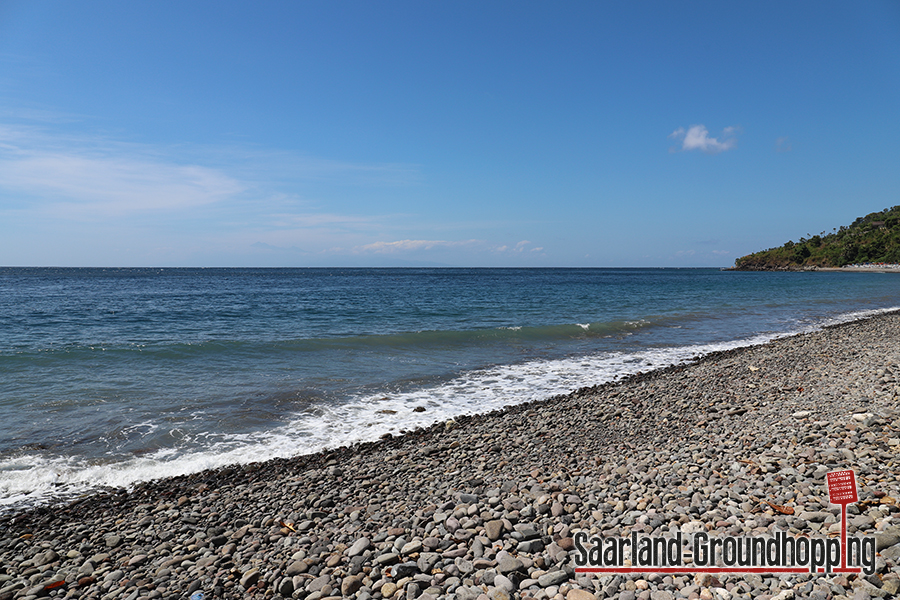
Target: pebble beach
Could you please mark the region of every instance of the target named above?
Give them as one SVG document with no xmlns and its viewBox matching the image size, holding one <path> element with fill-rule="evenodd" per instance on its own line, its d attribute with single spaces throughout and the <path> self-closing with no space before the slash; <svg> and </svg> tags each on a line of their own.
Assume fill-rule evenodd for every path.
<svg viewBox="0 0 900 600">
<path fill-rule="evenodd" d="M 749 347 L 707 355 L 689 363 L 482 415 L 462 417 L 380 440 L 293 458 L 224 468 L 87 496 L 74 502 L 0 517 L 0 600 L 51 597 L 135 600 L 163 598 L 335 598 L 413 600 L 601 599 L 874 598 L 895 596 L 900 588 L 900 440 L 900 313 L 893 312 Z M 676 530 L 731 535 L 835 536 L 840 533 L 840 507 L 828 503 L 825 474 L 842 468 L 855 470 L 860 502 L 848 506 L 849 534 L 875 536 L 878 554 L 874 574 L 736 575 L 637 573 L 598 576 L 575 573 L 573 538 L 581 531 L 593 536 L 667 535 Z"/>
</svg>

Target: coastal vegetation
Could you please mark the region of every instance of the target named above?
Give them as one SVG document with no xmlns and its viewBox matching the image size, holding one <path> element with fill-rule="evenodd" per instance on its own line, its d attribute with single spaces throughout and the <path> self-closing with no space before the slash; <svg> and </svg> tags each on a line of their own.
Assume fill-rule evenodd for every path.
<svg viewBox="0 0 900 600">
<path fill-rule="evenodd" d="M 736 259 L 735 270 L 793 270 L 820 267 L 841 267 L 852 264 L 871 263 L 900 263 L 900 205 L 858 218 L 849 225 L 833 229 L 831 233 L 824 232 L 807 238 L 801 237 L 798 242 L 790 241 L 779 247 L 753 253 Z"/>
</svg>

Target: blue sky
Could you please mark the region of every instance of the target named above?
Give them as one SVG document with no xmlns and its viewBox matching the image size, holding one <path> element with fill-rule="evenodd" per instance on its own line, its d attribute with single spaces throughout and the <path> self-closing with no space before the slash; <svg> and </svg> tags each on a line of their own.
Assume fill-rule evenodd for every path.
<svg viewBox="0 0 900 600">
<path fill-rule="evenodd" d="M 853 218 L 900 203 L 900 3 L 894 2 L 242 2 L 0 1 L 0 265 L 123 266 L 729 266 L 737 256 L 850 223 Z"/>
</svg>

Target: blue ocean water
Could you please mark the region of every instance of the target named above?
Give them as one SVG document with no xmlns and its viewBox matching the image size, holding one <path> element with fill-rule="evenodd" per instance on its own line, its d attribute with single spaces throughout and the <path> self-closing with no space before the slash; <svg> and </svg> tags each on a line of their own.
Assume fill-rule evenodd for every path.
<svg viewBox="0 0 900 600">
<path fill-rule="evenodd" d="M 295 455 L 408 430 L 457 416 L 542 398 L 693 358 L 715 350 L 751 344 L 900 305 L 900 276 L 874 273 L 761 273 L 692 269 L 148 269 L 0 268 L 0 511 L 86 492 L 98 486 L 120 485 L 224 465 Z"/>
</svg>

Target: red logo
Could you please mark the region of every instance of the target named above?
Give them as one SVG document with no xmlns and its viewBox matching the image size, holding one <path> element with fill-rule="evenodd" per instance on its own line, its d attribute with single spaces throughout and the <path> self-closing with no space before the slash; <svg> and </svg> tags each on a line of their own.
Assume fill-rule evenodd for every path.
<svg viewBox="0 0 900 600">
<path fill-rule="evenodd" d="M 854 471 L 850 470 L 841 470 L 827 473 L 826 477 L 830 503 L 843 506 L 858 502 L 857 490 Z"/>
</svg>

